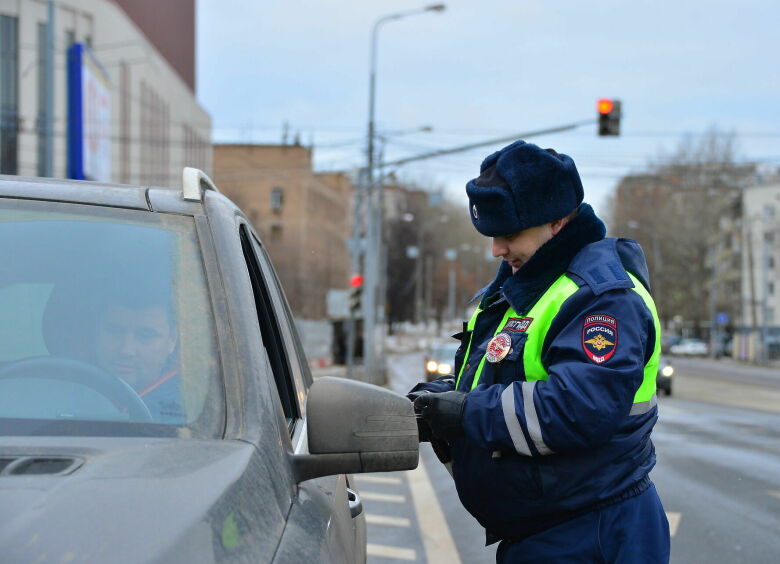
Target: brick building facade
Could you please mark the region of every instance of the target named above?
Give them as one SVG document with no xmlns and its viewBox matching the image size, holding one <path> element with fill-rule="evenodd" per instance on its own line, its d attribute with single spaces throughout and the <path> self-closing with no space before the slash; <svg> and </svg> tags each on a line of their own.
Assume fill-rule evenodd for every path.
<svg viewBox="0 0 780 564">
<path fill-rule="evenodd" d="M 346 241 L 350 235 L 350 208 L 354 186 L 343 173 L 315 173 L 312 167 L 312 151 L 308 148 L 298 145 L 219 144 L 214 146 L 214 180 L 223 192 L 243 209 L 257 230 L 272 259 L 296 317 L 304 319 L 324 319 L 327 315 L 326 304 L 328 289 L 347 289 L 350 259 Z"/>
</svg>

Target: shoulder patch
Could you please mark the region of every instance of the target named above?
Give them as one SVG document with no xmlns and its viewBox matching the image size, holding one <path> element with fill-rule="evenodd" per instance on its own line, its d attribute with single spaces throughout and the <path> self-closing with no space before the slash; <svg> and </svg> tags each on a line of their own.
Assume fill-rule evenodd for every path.
<svg viewBox="0 0 780 564">
<path fill-rule="evenodd" d="M 612 316 L 601 314 L 593 314 L 585 316 L 582 335 L 582 343 L 583 349 L 589 359 L 595 363 L 601 364 L 609 360 L 614 354 L 616 350 L 618 342 L 618 331 L 616 319 Z"/>
<path fill-rule="evenodd" d="M 522 332 L 526 332 L 534 318 L 509 318 L 506 323 L 502 329 L 502 331 Z"/>
</svg>

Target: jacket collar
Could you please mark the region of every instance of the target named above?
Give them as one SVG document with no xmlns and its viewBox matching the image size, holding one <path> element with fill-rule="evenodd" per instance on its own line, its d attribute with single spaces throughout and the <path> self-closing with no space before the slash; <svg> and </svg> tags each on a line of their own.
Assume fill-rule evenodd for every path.
<svg viewBox="0 0 780 564">
<path fill-rule="evenodd" d="M 511 266 L 507 262 L 502 261 L 495 279 L 487 288 L 480 307 L 484 309 L 493 296 L 500 291 L 518 313 L 525 313 L 558 277 L 566 271 L 569 264 L 581 249 L 589 244 L 605 238 L 606 228 L 603 222 L 598 218 L 590 205 L 584 203 L 579 206 L 577 216 L 571 221 L 554 237 L 537 250 L 530 260 L 513 275 Z"/>
</svg>

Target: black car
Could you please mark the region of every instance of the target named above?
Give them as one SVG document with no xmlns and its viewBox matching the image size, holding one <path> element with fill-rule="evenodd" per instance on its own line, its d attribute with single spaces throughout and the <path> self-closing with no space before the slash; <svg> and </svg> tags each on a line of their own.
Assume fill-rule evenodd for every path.
<svg viewBox="0 0 780 564">
<path fill-rule="evenodd" d="M 673 366 L 666 357 L 661 357 L 656 380 L 657 389 L 664 392 L 668 396 L 672 395 L 673 387 L 673 376 L 675 371 Z"/>
<path fill-rule="evenodd" d="M 350 473 L 411 469 L 418 463 L 417 426 L 411 404 L 404 397 L 368 384 L 329 378 L 313 381 L 287 303 L 262 242 L 240 209 L 218 192 L 203 172 L 185 168 L 182 190 L 0 176 L 0 469 L 0 560 L 7 562 L 365 562 L 366 524 Z"/>
</svg>

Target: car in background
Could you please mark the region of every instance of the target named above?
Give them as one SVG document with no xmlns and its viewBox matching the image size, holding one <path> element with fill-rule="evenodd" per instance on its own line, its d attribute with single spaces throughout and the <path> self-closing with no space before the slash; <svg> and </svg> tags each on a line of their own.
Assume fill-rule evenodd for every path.
<svg viewBox="0 0 780 564">
<path fill-rule="evenodd" d="M 459 347 L 459 342 L 437 344 L 430 348 L 425 357 L 425 373 L 426 381 L 431 381 L 441 376 L 453 374 L 454 370 L 455 355 Z"/>
<path fill-rule="evenodd" d="M 672 395 L 673 387 L 673 378 L 675 370 L 668 358 L 662 356 L 659 363 L 656 382 L 657 389 L 663 391 L 665 395 L 669 396 Z"/>
<path fill-rule="evenodd" d="M 679 343 L 672 345 L 669 349 L 670 354 L 684 356 L 706 356 L 709 352 L 709 348 L 706 342 L 698 339 L 682 339 Z"/>
<path fill-rule="evenodd" d="M 200 170 L 185 169 L 180 190 L 0 175 L 0 419 L 0 560 L 7 562 L 276 562 L 363 563 L 366 559 L 366 525 L 363 506 L 351 473 L 408 470 L 417 466 L 419 442 L 412 404 L 404 397 L 370 384 L 335 378 L 312 379 L 293 319 L 265 246 L 245 215 Z"/>
</svg>

